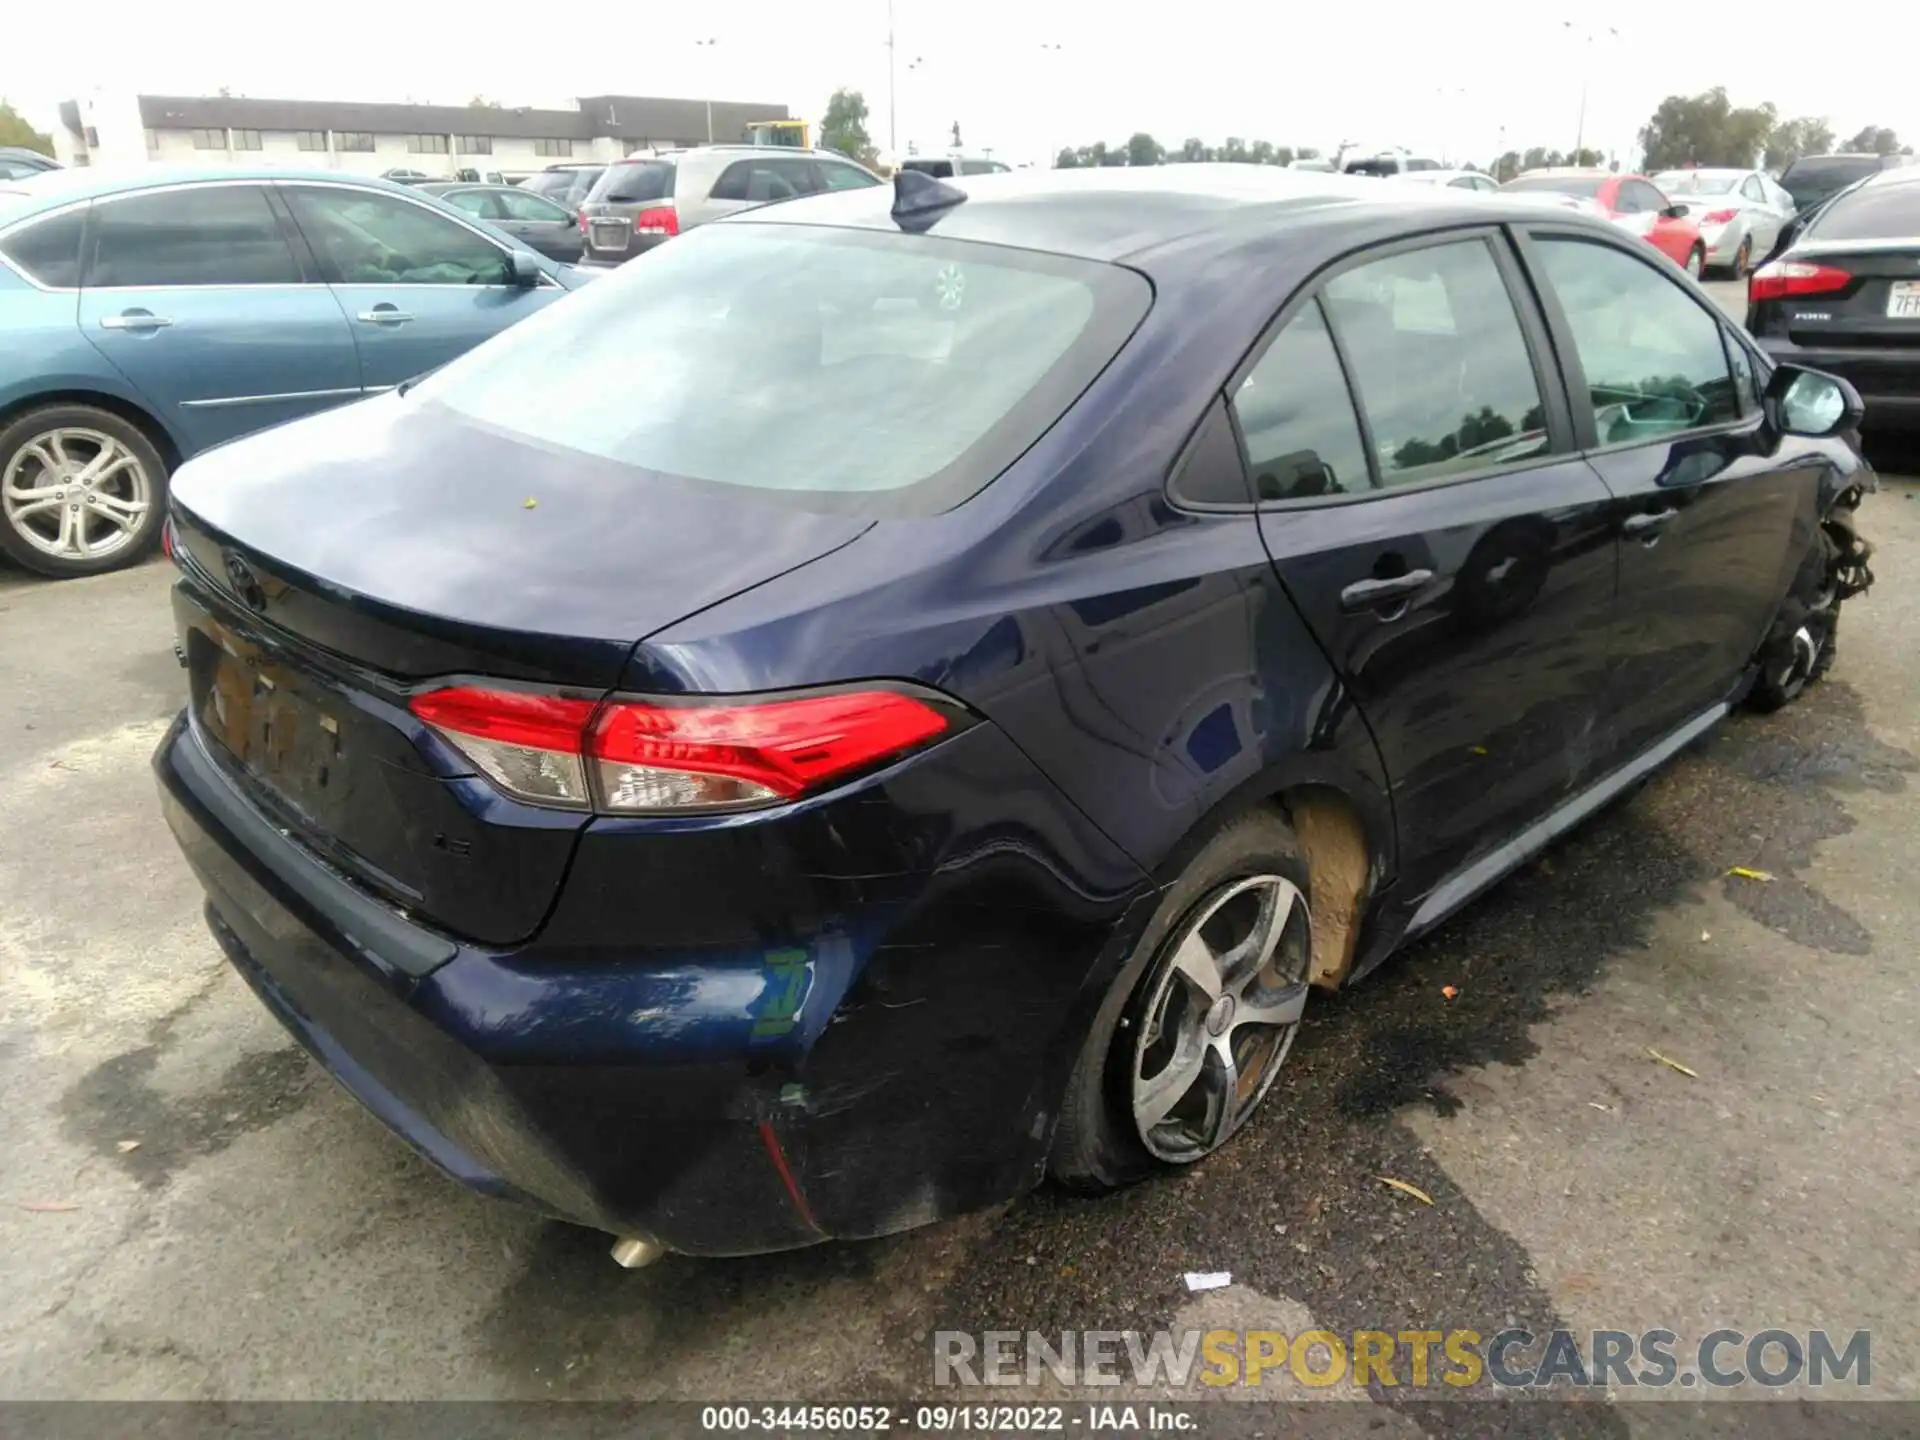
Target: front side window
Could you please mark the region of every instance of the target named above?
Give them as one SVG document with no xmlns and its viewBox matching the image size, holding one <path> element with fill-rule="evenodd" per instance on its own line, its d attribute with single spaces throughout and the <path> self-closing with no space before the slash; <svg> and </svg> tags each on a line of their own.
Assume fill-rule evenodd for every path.
<svg viewBox="0 0 1920 1440">
<path fill-rule="evenodd" d="M 1361 407 L 1369 422 L 1382 486 L 1405 484 L 1522 460 L 1544 452 L 1548 445 L 1537 378 L 1520 323 L 1494 255 L 1484 240 L 1469 240 L 1403 252 L 1347 270 L 1328 282 L 1323 293 L 1328 313 L 1348 359 Z"/>
<path fill-rule="evenodd" d="M 1653 266 L 1604 243 L 1553 236 L 1534 240 L 1541 264 L 1571 328 L 1602 445 L 1625 444 L 1738 419 L 1740 409 L 1718 323 L 1673 280 Z"/>
<path fill-rule="evenodd" d="M 1741 183 L 1740 192 L 1743 197 L 1758 203 L 1766 203 L 1767 199 L 1763 188 L 1758 178 L 1754 176 L 1749 176 Z"/>
<path fill-rule="evenodd" d="M 826 161 L 817 162 L 817 169 L 827 190 L 869 188 L 879 183 L 874 176 L 853 166 Z"/>
<path fill-rule="evenodd" d="M 509 281 L 507 256 L 499 247 L 452 219 L 414 203 L 389 195 L 343 188 L 290 187 L 284 191 L 331 283 L 361 285 L 402 284 L 503 284 Z"/>
<path fill-rule="evenodd" d="M 498 210 L 481 212 L 492 218 L 497 214 L 516 221 L 573 223 L 574 215 L 561 206 L 536 195 L 515 191 L 487 192 L 484 197 L 494 202 Z"/>
<path fill-rule="evenodd" d="M 1301 499 L 1365 491 L 1371 487 L 1365 452 L 1348 388 L 1319 303 L 1315 300 L 1289 321 L 1235 392 L 1231 401 L 1243 436 L 1257 497 L 1263 501 Z"/>
<path fill-rule="evenodd" d="M 465 191 L 442 196 L 446 203 L 457 209 L 480 218 L 493 219 L 505 218 L 497 197 L 489 192 Z"/>
<path fill-rule="evenodd" d="M 426 380 L 412 394 L 489 426 L 626 467 L 634 503 L 643 504 L 649 486 L 692 482 L 789 495 L 797 505 L 859 513 L 932 513 L 988 484 L 1070 406 L 1128 337 L 1151 301 L 1146 281 L 1122 267 L 931 237 L 767 224 L 706 225 L 512 327 Z"/>
<path fill-rule="evenodd" d="M 85 215 L 84 207 L 11 231 L 0 243 L 0 252 L 16 267 L 41 285 L 53 288 L 71 288 L 78 284 L 80 251 Z"/>
<path fill-rule="evenodd" d="M 1634 212 L 1656 214 L 1668 208 L 1669 203 L 1665 197 L 1649 183 L 1644 181 L 1630 180 L 1621 184 L 1621 195 L 1631 202 Z"/>
<path fill-rule="evenodd" d="M 95 204 L 93 258 L 84 283 L 89 287 L 224 286 L 301 283 L 303 275 L 262 187 L 250 185 L 214 185 L 134 195 Z"/>
</svg>

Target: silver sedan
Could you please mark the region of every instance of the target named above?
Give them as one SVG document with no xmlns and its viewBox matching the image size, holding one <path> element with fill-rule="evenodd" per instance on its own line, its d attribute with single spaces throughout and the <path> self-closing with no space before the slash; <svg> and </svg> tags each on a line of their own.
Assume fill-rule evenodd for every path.
<svg viewBox="0 0 1920 1440">
<path fill-rule="evenodd" d="M 1718 168 L 1665 171 L 1653 176 L 1654 183 L 1676 202 L 1688 205 L 1706 247 L 1706 265 L 1740 278 L 1766 259 L 1783 228 L 1797 211 L 1789 194 L 1762 171 Z"/>
</svg>

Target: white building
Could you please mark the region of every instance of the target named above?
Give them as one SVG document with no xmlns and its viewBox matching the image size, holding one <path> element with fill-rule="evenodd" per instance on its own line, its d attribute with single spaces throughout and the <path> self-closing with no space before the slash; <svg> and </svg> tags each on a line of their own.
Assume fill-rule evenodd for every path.
<svg viewBox="0 0 1920 1440">
<path fill-rule="evenodd" d="M 400 166 L 451 179 L 461 167 L 519 176 L 569 160 L 606 162 L 637 150 L 743 140 L 747 122 L 790 118 L 785 104 L 608 96 L 581 98 L 571 110 L 201 97 L 99 94 L 62 104 L 54 138 L 57 157 L 65 164 L 125 166 L 150 161 L 191 164 L 283 165 L 377 174 Z"/>
</svg>

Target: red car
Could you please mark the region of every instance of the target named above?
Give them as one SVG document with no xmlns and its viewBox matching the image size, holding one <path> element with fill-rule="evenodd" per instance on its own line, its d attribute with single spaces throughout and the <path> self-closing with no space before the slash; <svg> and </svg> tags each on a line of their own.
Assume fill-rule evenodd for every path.
<svg viewBox="0 0 1920 1440">
<path fill-rule="evenodd" d="M 1593 170 L 1552 169 L 1526 172 L 1501 187 L 1504 192 L 1533 192 L 1571 196 L 1590 202 L 1616 224 L 1642 237 L 1697 279 L 1705 266 L 1706 247 L 1687 205 L 1673 202 L 1644 176 Z"/>
</svg>

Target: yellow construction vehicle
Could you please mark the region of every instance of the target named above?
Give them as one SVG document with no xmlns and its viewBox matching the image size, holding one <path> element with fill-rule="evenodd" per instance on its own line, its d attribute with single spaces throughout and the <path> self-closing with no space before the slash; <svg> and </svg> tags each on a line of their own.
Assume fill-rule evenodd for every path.
<svg viewBox="0 0 1920 1440">
<path fill-rule="evenodd" d="M 794 148 L 810 148 L 810 127 L 807 121 L 796 119 L 782 119 L 750 122 L 745 127 L 745 139 L 748 144 Z"/>
</svg>

